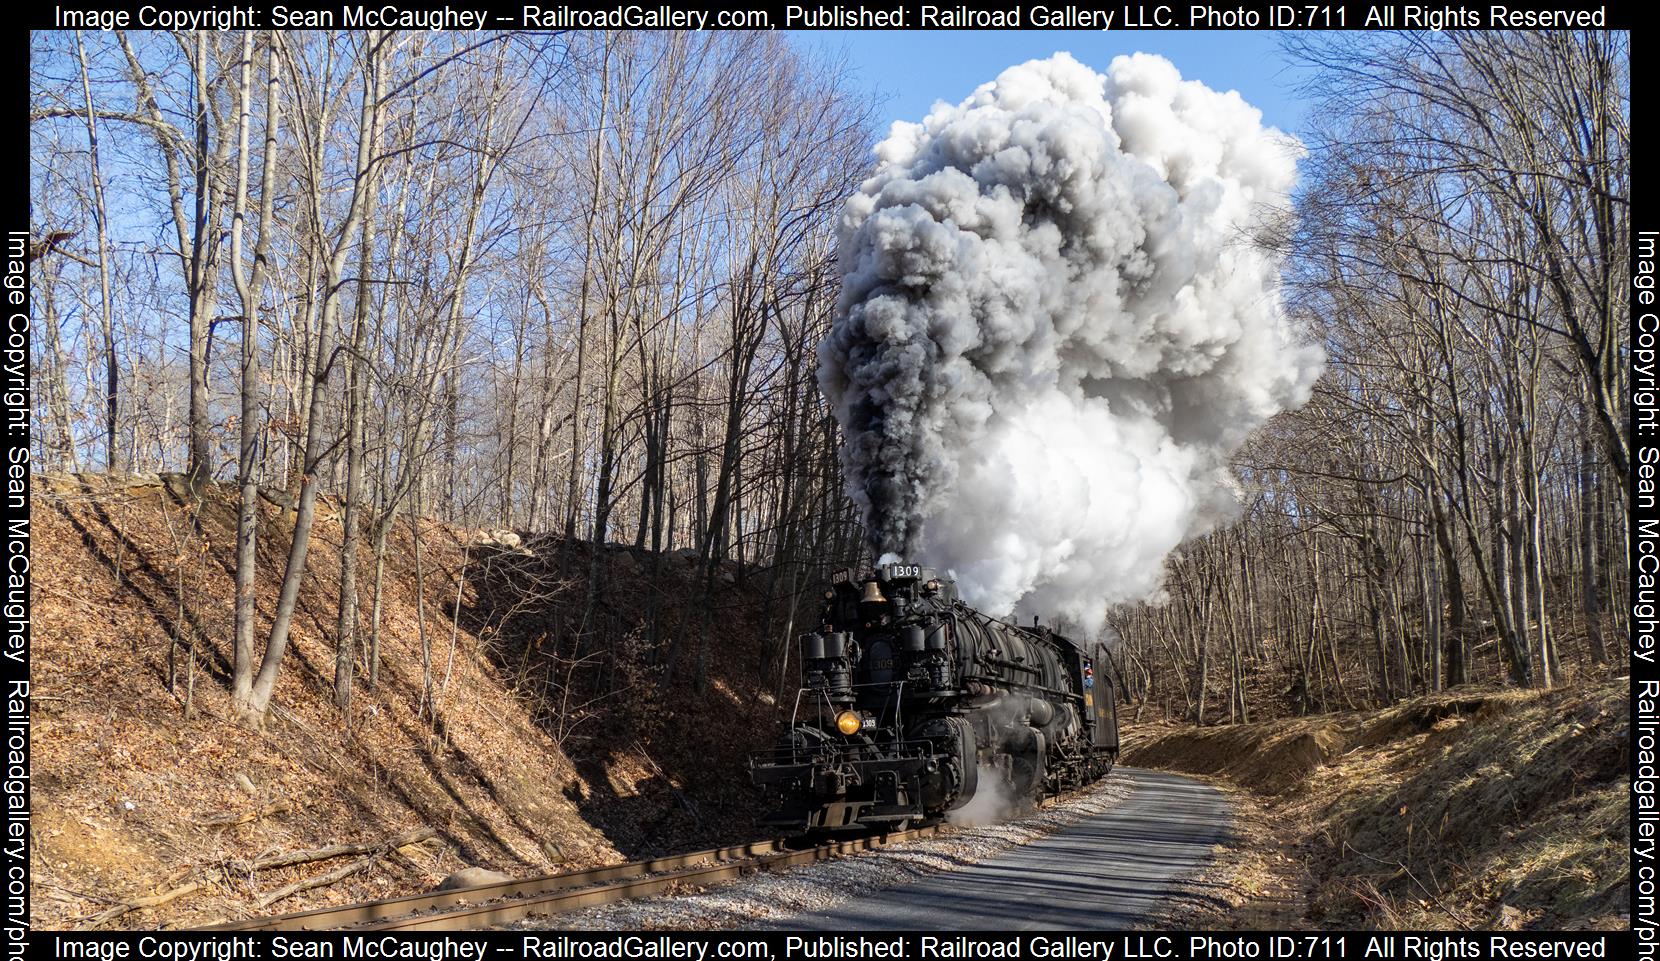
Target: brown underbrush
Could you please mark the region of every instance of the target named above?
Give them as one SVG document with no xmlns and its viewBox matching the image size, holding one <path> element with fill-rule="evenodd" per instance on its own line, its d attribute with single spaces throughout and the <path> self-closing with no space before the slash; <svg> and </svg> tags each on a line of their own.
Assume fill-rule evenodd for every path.
<svg viewBox="0 0 1660 961">
<path fill-rule="evenodd" d="M 1309 923 L 1335 927 L 1445 929 L 1622 927 L 1629 924 L 1629 696 L 1624 679 L 1546 691 L 1462 690 L 1413 699 L 1389 708 L 1203 729 L 1149 724 L 1132 730 L 1126 763 L 1207 775 L 1248 792 L 1247 816 L 1267 823 L 1267 830 L 1243 830 L 1227 867 L 1231 907 L 1197 921 L 1220 926 L 1252 925 L 1262 906 L 1256 893 L 1272 888 Z M 1296 925 L 1279 911 L 1272 926 Z"/>
<path fill-rule="evenodd" d="M 250 731 L 227 720 L 236 492 L 220 485 L 193 495 L 176 477 L 36 477 L 32 503 L 34 919 L 41 928 L 185 926 L 424 890 L 461 867 L 481 866 L 519 875 L 611 863 L 658 851 L 747 838 L 755 828 L 742 757 L 772 732 L 776 678 L 761 681 L 759 595 L 727 569 L 705 601 L 703 571 L 677 556 L 641 557 L 628 549 L 521 539 L 422 522 L 420 552 L 401 518 L 391 536 L 384 575 L 377 684 L 360 674 L 349 712 L 332 702 L 341 525 L 334 506 L 322 503 L 289 648 L 265 729 Z M 261 651 L 289 543 L 279 506 L 262 500 L 258 619 Z M 558 632 L 583 621 L 606 628 L 602 654 L 580 653 Z M 374 566 L 366 536 L 359 577 L 366 635 Z M 678 636 L 677 670 L 662 656 Z M 513 578 L 538 571 L 534 593 Z M 307 857 L 333 847 L 351 849 L 347 856 Z"/>
</svg>

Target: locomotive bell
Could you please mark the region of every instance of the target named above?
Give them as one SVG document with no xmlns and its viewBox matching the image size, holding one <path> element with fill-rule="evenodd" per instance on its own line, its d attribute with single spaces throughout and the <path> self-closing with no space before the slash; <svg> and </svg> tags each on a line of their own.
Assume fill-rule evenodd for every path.
<svg viewBox="0 0 1660 961">
<path fill-rule="evenodd" d="M 866 605 L 879 605 L 888 603 L 887 599 L 881 592 L 879 583 L 873 579 L 865 583 L 860 603 Z"/>
</svg>

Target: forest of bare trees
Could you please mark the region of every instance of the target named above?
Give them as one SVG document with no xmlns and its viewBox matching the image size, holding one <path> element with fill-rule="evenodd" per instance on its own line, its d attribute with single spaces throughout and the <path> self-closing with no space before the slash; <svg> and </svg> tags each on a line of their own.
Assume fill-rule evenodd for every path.
<svg viewBox="0 0 1660 961">
<path fill-rule="evenodd" d="M 834 302 L 833 217 L 858 178 L 869 139 L 868 107 L 849 94 L 835 66 L 799 54 L 779 37 L 749 34 L 564 35 L 40 33 L 35 36 L 33 203 L 38 233 L 62 238 L 36 265 L 37 464 L 50 471 L 178 472 L 241 486 L 233 695 L 248 724 L 262 721 L 285 650 L 320 496 L 341 502 L 344 520 L 334 683 L 337 703 L 347 706 L 357 670 L 376 676 L 382 560 L 392 527 L 424 515 L 473 526 L 533 529 L 658 551 L 693 551 L 712 577 L 720 561 L 744 560 L 792 597 L 853 549 L 828 420 L 814 383 L 813 350 Z M 277 499 L 293 546 L 283 570 L 254 570 L 260 496 Z M 254 623 L 253 578 L 282 578 L 281 598 L 270 624 Z M 594 591 L 603 552 L 569 579 Z M 374 569 L 359 571 L 360 540 L 368 542 Z"/>
<path fill-rule="evenodd" d="M 1475 681 L 1546 687 L 1623 660 L 1628 654 L 1629 407 L 1629 45 L 1625 34 L 1546 32 L 1400 35 L 1298 35 L 1288 47 L 1327 121 L 1310 147 L 1289 279 L 1294 310 L 1323 335 L 1330 365 L 1309 406 L 1276 419 L 1237 462 L 1244 506 L 1239 522 L 1187 546 L 1171 564 L 1168 604 L 1121 612 L 1117 622 L 1135 683 L 1171 714 L 1208 721 L 1386 704 L 1402 696 Z"/>
<path fill-rule="evenodd" d="M 869 166 L 876 108 L 833 63 L 774 34 L 39 33 L 32 36 L 31 205 L 40 254 L 33 263 L 36 466 L 52 472 L 175 472 L 240 488 L 232 697 L 245 724 L 262 724 L 287 643 L 320 497 L 340 506 L 343 522 L 333 693 L 342 709 L 377 670 L 381 566 L 392 531 L 421 517 L 690 555 L 711 586 L 731 561 L 774 607 L 773 671 L 830 570 L 856 560 L 862 541 L 839 474 L 837 429 L 816 384 L 816 348 L 836 305 L 836 214 Z M 1170 562 L 1166 602 L 1120 611 L 1115 621 L 1135 698 L 1201 723 L 1363 705 L 1472 681 L 1549 686 L 1624 657 L 1628 456 L 1629 41 L 1624 34 L 1302 35 L 1289 48 L 1321 96 L 1287 279 L 1293 311 L 1325 341 L 1331 365 L 1307 408 L 1279 417 L 1240 457 L 1241 519 L 1187 546 Z M 255 569 L 264 498 L 293 545 L 281 570 Z M 608 555 L 588 550 L 566 564 L 560 589 L 593 599 Z M 572 657 L 616 642 L 581 616 L 551 650 Z M 678 634 L 666 631 L 649 654 L 668 684 L 681 669 Z M 255 578 L 282 582 L 274 617 L 255 616 Z"/>
</svg>

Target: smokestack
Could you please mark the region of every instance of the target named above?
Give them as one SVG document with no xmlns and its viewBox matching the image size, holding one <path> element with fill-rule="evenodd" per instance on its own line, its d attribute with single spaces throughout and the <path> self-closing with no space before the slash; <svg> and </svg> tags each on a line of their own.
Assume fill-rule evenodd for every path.
<svg viewBox="0 0 1660 961">
<path fill-rule="evenodd" d="M 1281 306 L 1278 255 L 1253 239 L 1286 226 L 1300 143 L 1271 128 L 1239 97 L 1184 80 L 1164 58 L 1140 54 L 1115 59 L 1104 75 L 1060 54 L 1010 68 L 955 107 L 940 104 L 920 123 L 897 123 L 876 151 L 877 171 L 844 206 L 839 243 L 843 288 L 830 336 L 820 346 L 820 383 L 845 431 L 842 466 L 874 553 L 925 559 L 955 576 L 965 599 L 999 618 L 1043 608 L 1096 636 L 1109 605 L 1155 594 L 1167 552 L 1238 510 L 1227 459 L 1255 428 L 1278 411 L 1304 403 L 1323 362 L 1321 350 L 1294 331 Z"/>
</svg>

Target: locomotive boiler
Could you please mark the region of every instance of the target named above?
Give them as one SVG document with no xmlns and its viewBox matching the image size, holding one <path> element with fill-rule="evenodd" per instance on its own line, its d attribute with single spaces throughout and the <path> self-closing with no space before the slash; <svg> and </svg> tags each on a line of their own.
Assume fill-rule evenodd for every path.
<svg viewBox="0 0 1660 961">
<path fill-rule="evenodd" d="M 1103 644 L 1075 642 L 1044 627 L 1007 625 L 962 603 L 954 582 L 917 565 L 893 562 L 866 573 L 837 572 L 826 595 L 820 629 L 799 638 L 802 676 L 789 730 L 774 749 L 750 758 L 751 776 L 775 804 L 767 823 L 808 832 L 863 827 L 894 829 L 943 817 L 985 791 L 1023 803 L 1095 780 L 1110 771 L 1119 752 L 1115 705 L 1119 684 L 1115 663 Z"/>
</svg>

